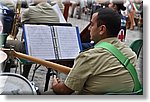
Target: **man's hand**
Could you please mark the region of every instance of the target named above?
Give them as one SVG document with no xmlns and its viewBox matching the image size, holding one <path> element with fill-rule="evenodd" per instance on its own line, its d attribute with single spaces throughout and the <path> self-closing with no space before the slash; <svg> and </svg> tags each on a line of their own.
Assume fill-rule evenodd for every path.
<svg viewBox="0 0 150 102">
<path fill-rule="evenodd" d="M 61 82 L 59 78 L 56 77 L 56 75 L 54 75 L 52 83 L 52 88 L 54 93 L 59 94 L 63 94 L 61 95 L 66 94 L 67 95 L 68 93 L 68 95 L 73 93 L 74 91 L 66 86 L 63 82 Z"/>
<path fill-rule="evenodd" d="M 53 87 L 55 87 L 61 82 L 59 78 L 55 77 L 57 76 L 55 75 L 53 76 L 52 87 L 53 90 Z"/>
</svg>

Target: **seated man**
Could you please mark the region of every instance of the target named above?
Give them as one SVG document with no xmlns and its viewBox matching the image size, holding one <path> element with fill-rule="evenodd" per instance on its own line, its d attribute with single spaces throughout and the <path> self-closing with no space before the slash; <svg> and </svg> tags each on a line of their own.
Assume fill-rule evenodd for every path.
<svg viewBox="0 0 150 102">
<path fill-rule="evenodd" d="M 71 94 L 76 91 L 79 92 L 76 94 L 91 94 L 96 95 L 101 94 L 105 94 L 109 92 L 123 93 L 128 92 L 133 92 L 134 84 L 134 82 L 131 75 L 127 69 L 119 62 L 117 58 L 104 48 L 96 48 L 97 45 L 102 42 L 107 42 L 113 45 L 121 51 L 130 61 L 133 65 L 134 67 L 136 66 L 137 58 L 136 54 L 127 46 L 116 38 L 120 30 L 121 20 L 121 19 L 120 15 L 116 12 L 109 8 L 102 8 L 92 15 L 91 24 L 89 28 L 91 37 L 90 39 L 95 42 L 94 48 L 80 53 L 75 60 L 73 68 L 72 68 L 64 82 L 61 82 L 58 78 L 54 77 L 53 81 L 52 86 L 53 91 L 57 94 Z"/>
<path fill-rule="evenodd" d="M 47 4 L 47 0 L 33 0 L 33 2 L 34 6 L 29 6 L 29 8 L 25 9 L 22 15 L 22 22 L 29 23 L 48 23 L 59 22 L 59 18 L 55 11 L 53 10 L 51 5 L 48 3 Z"/>
</svg>

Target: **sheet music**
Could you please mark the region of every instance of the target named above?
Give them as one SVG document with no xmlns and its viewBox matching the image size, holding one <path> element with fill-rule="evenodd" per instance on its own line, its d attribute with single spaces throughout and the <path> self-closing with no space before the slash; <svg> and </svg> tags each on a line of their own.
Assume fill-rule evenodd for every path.
<svg viewBox="0 0 150 102">
<path fill-rule="evenodd" d="M 59 4 L 56 4 L 52 6 L 53 10 L 57 13 L 58 17 L 59 17 L 60 23 L 66 23 L 66 21 L 58 5 Z"/>
<path fill-rule="evenodd" d="M 35 57 L 47 60 L 50 59 L 55 59 L 55 54 L 54 52 L 53 41 L 52 39 L 50 27 L 46 25 L 35 25 L 25 24 L 25 28 L 24 26 L 25 29 L 26 39 L 28 54 Z"/>
<path fill-rule="evenodd" d="M 62 59 L 73 59 L 79 54 L 80 50 L 78 39 L 76 28 L 76 27 L 59 26 L 58 26 L 54 26 L 54 28 L 55 28 L 58 39 L 58 43 L 59 51 L 58 50 L 59 54 L 59 58 Z"/>
</svg>

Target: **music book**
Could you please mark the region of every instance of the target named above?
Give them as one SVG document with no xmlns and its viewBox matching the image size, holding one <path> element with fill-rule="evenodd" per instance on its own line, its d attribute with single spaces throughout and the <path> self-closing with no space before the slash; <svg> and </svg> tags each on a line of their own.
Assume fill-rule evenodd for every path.
<svg viewBox="0 0 150 102">
<path fill-rule="evenodd" d="M 79 31 L 78 27 L 66 26 L 56 26 L 42 25 L 28 24 L 24 24 L 23 29 L 25 40 L 26 49 L 26 53 L 31 56 L 47 60 L 65 59 L 75 59 L 76 57 L 82 49 L 80 37 Z"/>
</svg>

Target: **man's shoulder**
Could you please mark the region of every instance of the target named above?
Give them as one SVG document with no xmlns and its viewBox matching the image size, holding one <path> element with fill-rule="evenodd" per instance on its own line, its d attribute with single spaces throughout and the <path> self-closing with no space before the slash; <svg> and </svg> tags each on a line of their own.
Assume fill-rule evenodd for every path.
<svg viewBox="0 0 150 102">
<path fill-rule="evenodd" d="M 42 3 L 38 4 L 34 6 L 29 6 L 29 9 L 32 10 L 37 10 L 35 11 L 40 10 L 53 10 L 51 5 L 48 3 Z"/>
<path fill-rule="evenodd" d="M 103 56 L 106 52 L 107 53 L 109 52 L 105 49 L 101 48 L 91 48 L 93 49 L 89 49 L 80 53 L 79 56 L 82 57 L 80 56 L 85 57 L 99 56 Z"/>
</svg>

